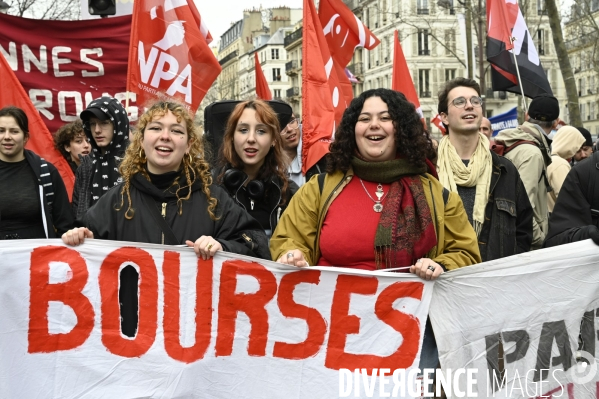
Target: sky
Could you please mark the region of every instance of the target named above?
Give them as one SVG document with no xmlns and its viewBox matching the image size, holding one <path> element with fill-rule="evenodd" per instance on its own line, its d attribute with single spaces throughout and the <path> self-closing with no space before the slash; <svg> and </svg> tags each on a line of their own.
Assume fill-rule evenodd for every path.
<svg viewBox="0 0 599 399">
<path fill-rule="evenodd" d="M 261 5 L 263 9 L 281 6 L 287 6 L 291 8 L 302 8 L 303 0 L 194 0 L 197 8 L 201 15 L 202 19 L 206 18 L 206 22 L 215 43 L 219 40 L 220 36 L 226 32 L 232 23 L 242 19 L 244 10 L 254 8 L 259 9 Z"/>
</svg>

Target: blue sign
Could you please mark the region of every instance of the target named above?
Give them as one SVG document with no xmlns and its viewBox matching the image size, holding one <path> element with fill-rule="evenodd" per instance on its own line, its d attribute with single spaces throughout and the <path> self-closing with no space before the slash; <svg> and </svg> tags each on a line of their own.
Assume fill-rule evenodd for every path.
<svg viewBox="0 0 599 399">
<path fill-rule="evenodd" d="M 499 131 L 510 128 L 514 128 L 518 126 L 518 120 L 517 107 L 515 107 L 509 111 L 505 113 L 501 114 L 488 118 L 492 125 L 493 132 L 493 136 L 497 135 Z"/>
</svg>

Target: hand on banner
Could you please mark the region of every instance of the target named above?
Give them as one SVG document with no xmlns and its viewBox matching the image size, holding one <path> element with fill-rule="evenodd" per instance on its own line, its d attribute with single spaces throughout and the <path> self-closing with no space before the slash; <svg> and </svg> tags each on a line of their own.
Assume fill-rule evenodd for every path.
<svg viewBox="0 0 599 399">
<path fill-rule="evenodd" d="M 93 239 L 94 237 L 93 232 L 87 228 L 83 227 L 78 227 L 80 228 L 75 228 L 70 230 L 63 234 L 61 238 L 65 244 L 72 246 L 77 246 L 84 243 L 85 239 L 88 238 Z"/>
<path fill-rule="evenodd" d="M 304 257 L 303 253 L 300 250 L 297 249 L 288 251 L 280 257 L 277 261 L 279 263 L 290 265 L 298 267 L 304 267 L 309 266 L 307 262 Z"/>
<path fill-rule="evenodd" d="M 196 240 L 195 243 L 189 240 L 186 240 L 186 244 L 190 247 L 193 247 L 196 254 L 204 260 L 206 260 L 214 256 L 216 252 L 223 249 L 221 244 L 211 236 L 202 236 Z"/>
<path fill-rule="evenodd" d="M 417 260 L 415 264 L 410 267 L 410 272 L 417 275 L 423 279 L 428 280 L 433 280 L 435 279 L 444 272 L 443 267 L 429 258 L 422 258 Z"/>
</svg>

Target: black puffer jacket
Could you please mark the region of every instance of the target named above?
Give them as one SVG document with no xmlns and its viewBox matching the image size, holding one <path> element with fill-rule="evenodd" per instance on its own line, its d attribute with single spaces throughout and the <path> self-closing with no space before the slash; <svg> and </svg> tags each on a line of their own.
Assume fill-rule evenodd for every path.
<svg viewBox="0 0 599 399">
<path fill-rule="evenodd" d="M 576 164 L 569 172 L 563 184 L 549 220 L 549 228 L 544 247 L 550 247 L 585 240 L 591 238 L 599 244 L 599 154 L 595 152 L 592 156 Z"/>
<path fill-rule="evenodd" d="M 246 212 L 234 203 L 224 190 L 214 184 L 210 188 L 211 196 L 217 200 L 216 214 L 220 219 L 212 220 L 207 212 L 208 204 L 206 197 L 201 188 L 201 182 L 195 181 L 190 199 L 182 201 L 182 215 L 178 213 L 177 199 L 172 188 L 165 193 L 157 188 L 139 173 L 132 179 L 130 191 L 134 212 L 133 218 L 129 220 L 125 218 L 128 203 L 126 194 L 124 206 L 120 207 L 122 183 L 109 190 L 95 205 L 90 208 L 81 222 L 93 232 L 95 238 L 123 241 L 145 242 L 159 244 L 163 243 L 162 230 L 142 200 L 145 196 L 145 204 L 156 207 L 155 212 L 160 215 L 164 204 L 165 219 L 181 245 L 187 240 L 195 242 L 202 235 L 211 236 L 219 242 L 225 251 L 262 258 L 270 260 L 270 256 L 267 239 L 259 224 Z M 180 197 L 186 196 L 186 192 L 179 192 Z"/>
</svg>

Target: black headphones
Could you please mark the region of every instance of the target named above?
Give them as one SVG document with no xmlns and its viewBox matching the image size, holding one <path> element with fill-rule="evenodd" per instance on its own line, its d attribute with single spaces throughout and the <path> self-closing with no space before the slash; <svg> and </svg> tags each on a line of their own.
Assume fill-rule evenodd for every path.
<svg viewBox="0 0 599 399">
<path fill-rule="evenodd" d="M 248 177 L 244 172 L 234 168 L 226 170 L 223 177 L 223 183 L 230 193 L 236 193 L 239 188 L 244 184 Z M 246 191 L 251 200 L 258 201 L 264 197 L 265 191 L 265 186 L 263 182 L 259 180 L 251 180 L 246 187 Z"/>
</svg>

